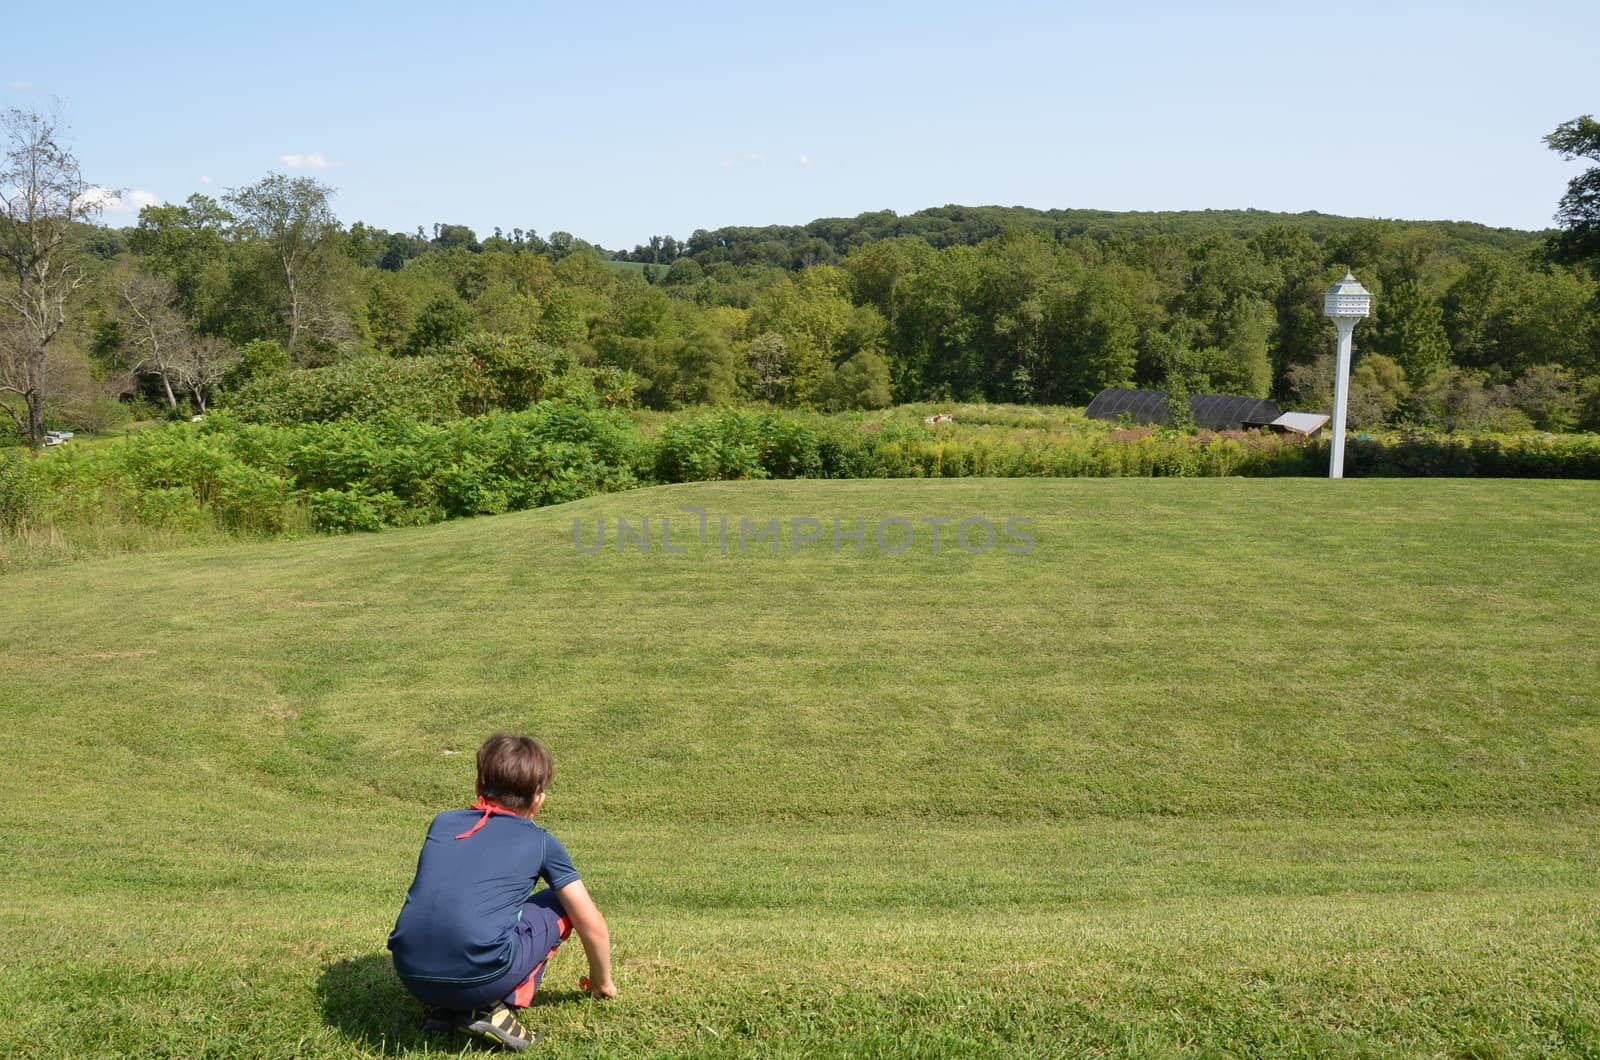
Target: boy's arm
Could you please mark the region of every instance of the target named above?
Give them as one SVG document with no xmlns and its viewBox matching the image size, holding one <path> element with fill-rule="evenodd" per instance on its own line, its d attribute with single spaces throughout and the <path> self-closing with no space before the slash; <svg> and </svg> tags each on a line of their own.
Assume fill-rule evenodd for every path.
<svg viewBox="0 0 1600 1060">
<path fill-rule="evenodd" d="M 580 879 L 556 890 L 557 897 L 580 938 L 589 962 L 589 990 L 592 996 L 599 998 L 615 997 L 617 989 L 612 979 L 610 938 L 607 923 Z"/>
</svg>

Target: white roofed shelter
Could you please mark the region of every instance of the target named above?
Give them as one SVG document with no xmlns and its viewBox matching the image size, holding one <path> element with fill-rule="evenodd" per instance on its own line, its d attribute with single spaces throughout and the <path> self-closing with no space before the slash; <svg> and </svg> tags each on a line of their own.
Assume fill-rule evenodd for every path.
<svg viewBox="0 0 1600 1060">
<path fill-rule="evenodd" d="M 1371 314 L 1372 296 L 1347 269 L 1345 276 L 1326 293 L 1324 307 L 1325 314 L 1333 319 L 1338 329 L 1338 351 L 1335 378 L 1335 393 L 1329 478 L 1343 478 L 1344 442 L 1353 330 L 1356 323 Z"/>
<path fill-rule="evenodd" d="M 1316 413 L 1288 412 L 1273 420 L 1269 426 L 1283 433 L 1304 437 L 1310 437 L 1320 432 L 1329 421 L 1329 416 Z"/>
</svg>

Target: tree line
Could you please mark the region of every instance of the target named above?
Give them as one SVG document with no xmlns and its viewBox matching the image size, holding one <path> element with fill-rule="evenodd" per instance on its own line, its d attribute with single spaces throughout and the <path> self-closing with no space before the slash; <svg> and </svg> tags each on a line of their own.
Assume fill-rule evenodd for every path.
<svg viewBox="0 0 1600 1060">
<path fill-rule="evenodd" d="M 1406 418 L 1449 429 L 1600 428 L 1600 257 L 1594 236 L 1600 205 L 1600 166 L 1577 176 L 1562 201 L 1558 233 L 1527 233 L 1460 223 L 1420 223 L 1237 211 L 1155 214 L 946 207 L 900 217 L 886 211 L 792 227 L 701 231 L 612 253 L 564 232 L 496 231 L 486 239 L 456 223 L 404 234 L 338 219 L 334 189 L 312 178 L 271 175 L 251 185 L 142 209 L 135 225 L 113 230 L 92 223 L 96 203 L 50 117 L 11 111 L 0 215 L 0 255 L 11 276 L 0 296 L 0 401 L 22 436 L 39 439 L 47 420 L 91 426 L 131 397 L 184 416 L 285 375 L 363 360 L 466 355 L 488 343 L 627 374 L 635 400 L 654 408 L 749 402 L 833 410 L 942 399 L 1081 405 L 1106 385 L 1269 396 L 1310 409 L 1329 400 L 1334 332 L 1320 311 L 1323 291 L 1348 267 L 1376 294 L 1376 317 L 1359 328 L 1352 420 L 1358 427 Z M 1600 126 L 1587 116 L 1562 125 L 1546 142 L 1566 157 L 1600 161 Z"/>
</svg>

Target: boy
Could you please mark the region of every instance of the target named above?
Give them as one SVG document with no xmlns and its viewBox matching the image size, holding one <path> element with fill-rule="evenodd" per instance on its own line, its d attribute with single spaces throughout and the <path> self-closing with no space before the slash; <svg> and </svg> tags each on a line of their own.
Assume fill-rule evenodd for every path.
<svg viewBox="0 0 1600 1060">
<path fill-rule="evenodd" d="M 420 1001 L 435 1008 L 428 1025 L 441 1030 L 452 1026 L 473 1037 L 522 1051 L 535 1041 L 515 1012 L 531 1003 L 549 958 L 575 927 L 589 959 L 588 991 L 595 998 L 610 998 L 618 993 L 611 977 L 609 929 L 558 839 L 533 823 L 554 771 L 548 750 L 530 737 L 499 734 L 487 740 L 477 752 L 477 800 L 469 810 L 444 811 L 433 819 L 421 849 L 416 874 L 388 943 L 399 978 Z M 531 893 L 541 877 L 548 889 Z"/>
</svg>

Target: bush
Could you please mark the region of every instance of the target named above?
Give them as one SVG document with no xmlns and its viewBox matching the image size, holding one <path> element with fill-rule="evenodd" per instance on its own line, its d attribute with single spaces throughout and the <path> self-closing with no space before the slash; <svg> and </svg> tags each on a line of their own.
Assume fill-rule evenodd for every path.
<svg viewBox="0 0 1600 1060">
<path fill-rule="evenodd" d="M 530 339 L 476 331 L 434 356 L 418 358 L 366 357 L 327 367 L 300 369 L 248 380 L 227 399 L 224 406 L 239 419 L 254 423 L 286 425 L 379 419 L 393 412 L 430 423 L 443 423 L 500 409 L 521 410 L 547 400 L 566 400 L 593 406 L 627 407 L 637 381 L 630 373 L 612 368 L 589 369 L 576 365 L 567 353 Z"/>
<path fill-rule="evenodd" d="M 572 369 L 570 358 L 557 348 L 526 338 L 486 332 L 474 332 L 454 342 L 448 352 L 460 361 L 462 378 L 465 383 L 463 408 L 475 414 L 499 408 L 519 410 L 553 395 L 557 381 Z"/>
<path fill-rule="evenodd" d="M 36 513 L 40 497 L 39 483 L 31 472 L 29 461 L 20 450 L 9 446 L 0 449 L 0 529 L 14 529 Z"/>
<path fill-rule="evenodd" d="M 280 533 L 288 524 L 293 501 L 291 484 L 273 468 L 260 466 L 232 446 L 230 433 L 213 424 L 209 430 L 186 427 L 137 433 L 116 447 L 97 450 L 80 462 L 98 471 L 100 478 L 135 497 L 135 510 L 163 523 L 179 521 L 179 513 L 206 511 L 221 528 L 252 534 Z M 192 500 L 191 506 L 180 505 L 176 498 L 185 492 Z"/>
<path fill-rule="evenodd" d="M 393 411 L 435 423 L 459 418 L 468 383 L 460 360 L 448 357 L 409 359 L 367 357 L 324 368 L 299 369 L 249 381 L 228 399 L 225 407 L 243 421 L 282 425 L 370 419 Z"/>
<path fill-rule="evenodd" d="M 283 375 L 290 370 L 290 358 L 288 353 L 276 340 L 258 339 L 247 343 L 239 349 L 240 357 L 229 374 L 226 383 L 227 389 L 236 389 L 251 380 L 266 379 Z"/>
<path fill-rule="evenodd" d="M 1452 367 L 1437 371 L 1414 393 L 1412 403 L 1413 418 L 1417 424 L 1429 430 L 1464 433 L 1512 433 L 1530 429 L 1533 423 L 1523 411 L 1515 407 L 1515 399 L 1510 388 L 1503 386 L 1489 387 L 1483 373 Z"/>
<path fill-rule="evenodd" d="M 1353 440 L 1347 443 L 1346 473 L 1356 476 L 1569 478 L 1600 479 L 1600 435 L 1488 435 L 1466 438 L 1417 433 L 1390 440 Z"/>
<path fill-rule="evenodd" d="M 1527 414 L 1537 428 L 1545 431 L 1558 432 L 1571 430 L 1578 422 L 1580 395 L 1572 373 L 1558 365 L 1543 365 L 1530 368 L 1517 381 L 1512 388 L 1512 397 L 1517 407 Z"/>
<path fill-rule="evenodd" d="M 767 478 L 767 473 L 761 465 L 756 415 L 739 409 L 727 410 L 686 420 L 674 420 L 664 426 L 654 444 L 650 472 L 658 482 L 672 482 Z"/>
<path fill-rule="evenodd" d="M 388 491 L 374 491 L 370 487 L 358 486 L 347 489 L 325 489 L 311 495 L 310 502 L 313 524 L 317 529 L 331 533 L 346 533 L 360 531 L 376 531 L 392 523 L 394 517 L 404 506 L 400 499 Z"/>
<path fill-rule="evenodd" d="M 590 385 L 598 401 L 605 406 L 622 408 L 631 407 L 634 403 L 639 380 L 632 372 L 613 366 L 600 366 L 590 370 Z"/>
<path fill-rule="evenodd" d="M 309 525 L 326 532 L 354 532 L 526 509 L 655 482 L 779 478 L 1322 475 L 1327 467 L 1327 444 L 1301 444 L 1274 433 L 1077 430 L 1048 432 L 982 427 L 928 429 L 920 420 L 865 424 L 849 419 L 729 409 L 666 421 L 653 439 L 622 412 L 601 407 L 592 390 L 577 399 L 543 400 L 528 408 L 436 423 L 393 410 L 365 419 L 286 425 L 247 423 L 223 411 L 203 421 L 144 430 L 112 444 L 58 450 L 36 459 L 0 453 L 0 527 L 14 528 L 25 520 L 76 526 L 113 512 L 114 518 L 184 533 L 285 534 Z M 1353 476 L 1491 476 L 1600 478 L 1600 436 L 1542 434 L 1459 436 L 1417 434 L 1351 441 L 1346 471 Z"/>
<path fill-rule="evenodd" d="M 1578 388 L 1576 398 L 1576 426 L 1582 431 L 1600 432 L 1600 377 L 1589 377 Z"/>
</svg>

